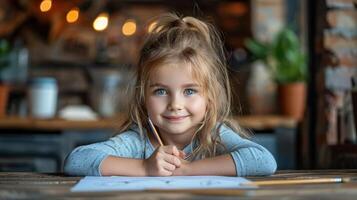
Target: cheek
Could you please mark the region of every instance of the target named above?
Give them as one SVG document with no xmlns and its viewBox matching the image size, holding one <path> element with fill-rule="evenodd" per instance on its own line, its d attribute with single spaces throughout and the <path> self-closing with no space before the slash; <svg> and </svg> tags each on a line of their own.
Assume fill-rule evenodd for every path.
<svg viewBox="0 0 357 200">
<path fill-rule="evenodd" d="M 206 111 L 207 105 L 207 104 L 206 100 L 203 98 L 201 97 L 197 99 L 190 102 L 189 104 L 190 106 L 189 105 L 191 112 L 193 112 L 199 114 L 201 113 L 203 116 Z"/>
<path fill-rule="evenodd" d="M 147 98 L 146 104 L 146 108 L 149 113 L 157 113 L 161 112 L 164 108 L 163 104 L 164 106 L 165 104 L 160 99 L 156 98 L 148 97 L 150 98 Z"/>
</svg>

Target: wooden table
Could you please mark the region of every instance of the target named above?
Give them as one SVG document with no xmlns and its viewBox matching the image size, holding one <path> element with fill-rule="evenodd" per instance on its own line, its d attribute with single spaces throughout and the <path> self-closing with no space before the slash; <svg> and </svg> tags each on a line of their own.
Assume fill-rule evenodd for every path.
<svg viewBox="0 0 357 200">
<path fill-rule="evenodd" d="M 161 199 L 202 199 L 206 200 L 215 199 L 291 199 L 329 199 L 333 200 L 338 199 L 348 200 L 349 199 L 353 200 L 357 199 L 357 182 L 353 180 L 349 182 L 337 183 L 303 184 L 262 186 L 257 189 L 235 190 L 208 190 L 164 191 L 119 192 L 106 192 L 76 193 L 70 192 L 70 188 L 74 186 L 82 177 L 70 177 L 59 174 L 43 174 L 27 172 L 20 173 L 12 172 L 0 172 L 0 199 L 136 199 L 148 199 L 152 200 Z M 278 171 L 275 175 L 268 177 L 247 177 L 253 181 L 261 180 L 283 180 L 320 178 L 343 177 L 357 178 L 357 170 L 318 170 L 313 171 Z"/>
</svg>

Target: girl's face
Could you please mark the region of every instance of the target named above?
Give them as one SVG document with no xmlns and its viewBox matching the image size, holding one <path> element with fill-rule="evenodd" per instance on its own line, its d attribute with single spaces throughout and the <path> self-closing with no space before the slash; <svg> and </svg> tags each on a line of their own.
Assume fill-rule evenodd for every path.
<svg viewBox="0 0 357 200">
<path fill-rule="evenodd" d="M 207 101 L 203 94 L 203 89 L 193 77 L 188 66 L 176 66 L 170 65 L 168 66 L 164 65 L 156 68 L 151 73 L 146 91 L 146 107 L 150 118 L 158 129 L 159 129 L 161 137 L 165 140 L 191 140 L 194 133 L 200 125 L 203 120 L 206 111 Z"/>
</svg>

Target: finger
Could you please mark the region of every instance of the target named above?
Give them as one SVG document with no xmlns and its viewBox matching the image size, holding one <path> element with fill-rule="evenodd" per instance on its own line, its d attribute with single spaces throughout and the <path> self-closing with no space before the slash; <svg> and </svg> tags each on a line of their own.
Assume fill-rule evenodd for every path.
<svg viewBox="0 0 357 200">
<path fill-rule="evenodd" d="M 176 146 L 173 146 L 172 152 L 173 150 L 173 155 L 177 156 L 178 158 L 180 156 L 180 152 L 177 148 Z"/>
<path fill-rule="evenodd" d="M 173 171 L 165 170 L 167 169 L 161 168 L 163 169 L 159 170 L 159 174 L 157 175 L 162 176 L 171 176 L 173 173 Z"/>
<path fill-rule="evenodd" d="M 185 159 L 186 155 L 187 154 L 183 151 L 179 151 L 179 157 L 183 159 Z"/>
<path fill-rule="evenodd" d="M 177 156 L 179 156 L 179 151 L 176 146 L 170 145 L 168 146 L 164 146 L 163 148 L 166 153 L 171 154 Z"/>
<path fill-rule="evenodd" d="M 166 152 L 165 148 L 166 150 L 166 147 L 164 146 L 160 146 L 158 147 L 157 147 L 156 151 L 159 152 Z"/>
<path fill-rule="evenodd" d="M 172 155 L 166 154 L 164 158 L 164 160 L 168 163 L 175 165 L 176 167 L 180 167 L 181 163 L 180 159 L 179 158 L 179 157 Z"/>
<path fill-rule="evenodd" d="M 167 162 L 165 162 L 165 164 L 164 162 L 162 167 L 166 170 L 171 172 L 175 170 L 176 168 L 176 166 Z"/>
</svg>

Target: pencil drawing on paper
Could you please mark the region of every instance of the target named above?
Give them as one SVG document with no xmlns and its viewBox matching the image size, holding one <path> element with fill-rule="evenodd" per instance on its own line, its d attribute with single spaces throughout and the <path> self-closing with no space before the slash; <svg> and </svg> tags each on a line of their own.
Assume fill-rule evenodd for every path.
<svg viewBox="0 0 357 200">
<path fill-rule="evenodd" d="M 72 188 L 72 191 L 94 191 L 117 190 L 136 190 L 159 189 L 194 189 L 217 188 L 246 188 L 251 186 L 244 185 L 245 183 L 249 183 L 250 181 L 244 178 L 238 177 L 209 176 L 201 176 L 159 177 L 122 177 L 118 176 L 108 177 L 95 177 L 87 176 Z"/>
</svg>

